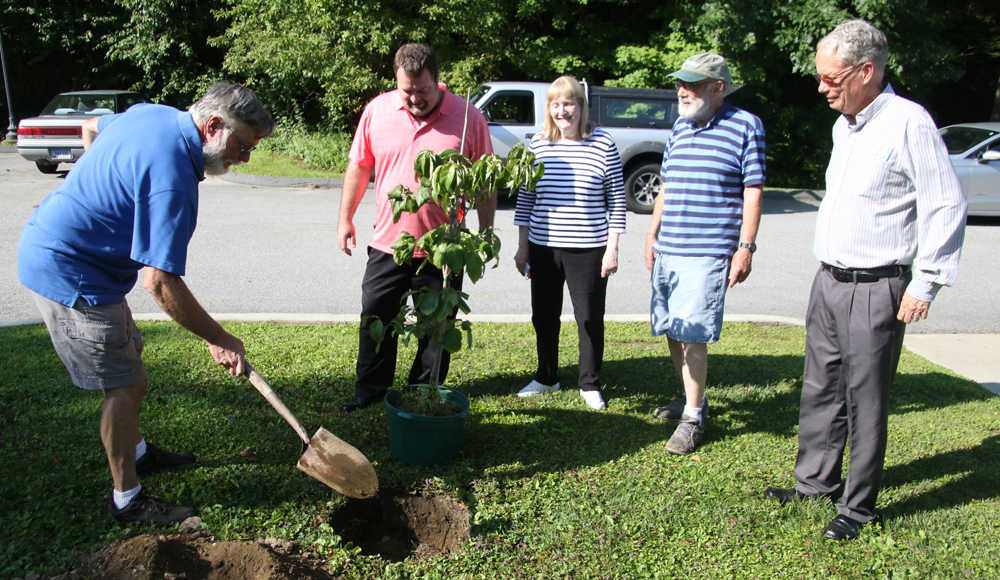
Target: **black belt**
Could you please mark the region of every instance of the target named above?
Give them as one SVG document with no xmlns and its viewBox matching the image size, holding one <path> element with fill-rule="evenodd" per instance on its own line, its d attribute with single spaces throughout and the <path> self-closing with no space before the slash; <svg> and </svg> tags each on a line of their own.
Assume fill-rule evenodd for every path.
<svg viewBox="0 0 1000 580">
<path fill-rule="evenodd" d="M 877 282 L 878 280 L 891 277 L 897 277 L 910 270 L 910 265 L 897 265 L 878 268 L 866 269 L 843 269 L 824 263 L 823 262 L 822 267 L 833 275 L 834 279 L 840 282 L 867 283 Z"/>
</svg>

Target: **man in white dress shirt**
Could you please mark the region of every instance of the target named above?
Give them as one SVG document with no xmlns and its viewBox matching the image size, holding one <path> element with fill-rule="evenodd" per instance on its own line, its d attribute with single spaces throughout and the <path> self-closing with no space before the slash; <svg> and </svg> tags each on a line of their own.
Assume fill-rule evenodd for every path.
<svg viewBox="0 0 1000 580">
<path fill-rule="evenodd" d="M 834 147 L 826 174 L 827 192 L 818 211 L 814 252 L 821 264 L 813 282 L 807 314 L 807 335 L 794 489 L 767 489 L 765 496 L 785 503 L 807 497 L 827 497 L 836 502 L 838 514 L 827 527 L 823 536 L 832 540 L 854 539 L 873 517 L 886 451 L 889 390 L 895 375 L 906 325 L 925 318 L 939 288 L 954 283 L 963 242 L 967 203 L 934 122 L 923 107 L 896 95 L 883 79 L 888 50 L 885 34 L 864 20 L 846 20 L 817 44 L 817 82 L 832 108 L 842 113 L 833 127 Z M 850 441 L 850 462 L 845 480 L 841 477 L 846 442 Z"/>
</svg>

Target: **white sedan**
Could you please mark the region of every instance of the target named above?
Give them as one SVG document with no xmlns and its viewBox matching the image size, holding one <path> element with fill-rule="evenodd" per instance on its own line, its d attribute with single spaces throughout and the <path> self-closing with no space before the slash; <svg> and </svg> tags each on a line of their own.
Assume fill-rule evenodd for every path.
<svg viewBox="0 0 1000 580">
<path fill-rule="evenodd" d="M 941 128 L 940 133 L 947 147 L 952 163 L 961 183 L 962 188 L 968 200 L 968 216 L 1000 216 L 1000 122 L 985 122 L 960 124 Z"/>
<path fill-rule="evenodd" d="M 82 124 L 91 117 L 124 112 L 134 104 L 151 102 L 144 95 L 135 92 L 112 90 L 92 90 L 59 94 L 48 104 L 39 116 L 20 120 L 17 132 L 17 152 L 27 160 L 34 161 L 39 171 L 48 174 L 55 173 L 59 163 L 74 163 L 83 153 Z"/>
</svg>

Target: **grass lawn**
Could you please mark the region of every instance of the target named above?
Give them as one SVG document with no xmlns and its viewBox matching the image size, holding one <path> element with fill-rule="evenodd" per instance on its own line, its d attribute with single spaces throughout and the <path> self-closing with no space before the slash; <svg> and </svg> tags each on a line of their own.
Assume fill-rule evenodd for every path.
<svg viewBox="0 0 1000 580">
<path fill-rule="evenodd" d="M 563 324 L 562 393 L 523 399 L 513 396 L 534 374 L 535 346 L 531 325 L 476 324 L 476 348 L 455 355 L 449 380 L 473 399 L 462 458 L 445 466 L 422 468 L 401 464 L 388 453 L 385 411 L 379 406 L 346 415 L 336 409 L 353 391 L 357 325 L 226 324 L 226 328 L 246 342 L 249 358 L 311 432 L 323 426 L 363 451 L 375 466 L 383 490 L 448 492 L 472 511 L 473 536 L 460 555 L 394 563 L 359 554 L 322 521 L 346 501 L 293 467 L 301 448 L 292 430 L 246 380 L 231 377 L 213 365 L 201 341 L 171 323 L 140 322 L 146 342 L 145 358 L 151 381 L 142 416 L 145 437 L 175 451 L 194 450 L 200 459 L 191 469 L 149 477 L 143 484 L 157 495 L 195 507 L 216 539 L 288 538 L 328 559 L 330 571 L 347 579 L 431 578 L 998 578 L 1000 567 L 1000 397 L 906 351 L 891 396 L 890 440 L 879 507 L 883 521 L 865 528 L 859 540 L 837 545 L 820 537 L 836 509 L 818 500 L 782 507 L 761 497 L 766 486 L 792 487 L 805 330 L 800 328 L 727 323 L 721 342 L 710 347 L 709 392 L 712 409 L 705 440 L 695 456 L 675 457 L 662 449 L 672 429 L 649 414 L 680 391 L 662 339 L 650 338 L 647 323 L 608 323 L 604 373 L 607 412 L 591 411 L 575 391 L 575 326 Z M 0 530 L 0 578 L 11 578 L 32 571 L 46 573 L 69 564 L 80 553 L 148 528 L 112 523 L 102 499 L 112 487 L 97 427 L 102 397 L 71 386 L 42 325 L 0 328 Z M 408 366 L 413 350 L 402 349 L 400 360 Z"/>
<path fill-rule="evenodd" d="M 338 172 L 308 168 L 305 163 L 288 155 L 276 154 L 261 151 L 253 153 L 249 162 L 229 168 L 232 172 L 236 173 L 277 177 L 308 178 L 330 178 L 343 177 L 343 172 Z"/>
</svg>

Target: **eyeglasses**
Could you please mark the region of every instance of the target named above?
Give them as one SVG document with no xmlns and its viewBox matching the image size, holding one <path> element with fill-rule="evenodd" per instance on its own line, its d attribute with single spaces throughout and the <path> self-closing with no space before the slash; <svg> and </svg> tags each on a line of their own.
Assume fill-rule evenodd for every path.
<svg viewBox="0 0 1000 580">
<path fill-rule="evenodd" d="M 834 77 L 830 77 L 823 75 L 812 75 L 819 85 L 825 84 L 824 83 L 833 88 L 839 87 L 849 74 L 860 67 L 861 67 L 866 63 L 861 63 L 841 72 Z"/>
<path fill-rule="evenodd" d="M 237 141 L 240 146 L 241 150 L 241 155 L 253 153 L 256 149 L 256 146 L 246 147 L 238 137 L 232 128 L 227 125 L 223 125 L 228 129 L 232 135 Z"/>
<path fill-rule="evenodd" d="M 709 84 L 713 82 L 718 82 L 714 79 L 706 79 L 696 82 L 690 82 L 678 80 L 674 81 L 677 90 L 683 89 L 689 91 L 694 92 L 696 89 Z"/>
</svg>

